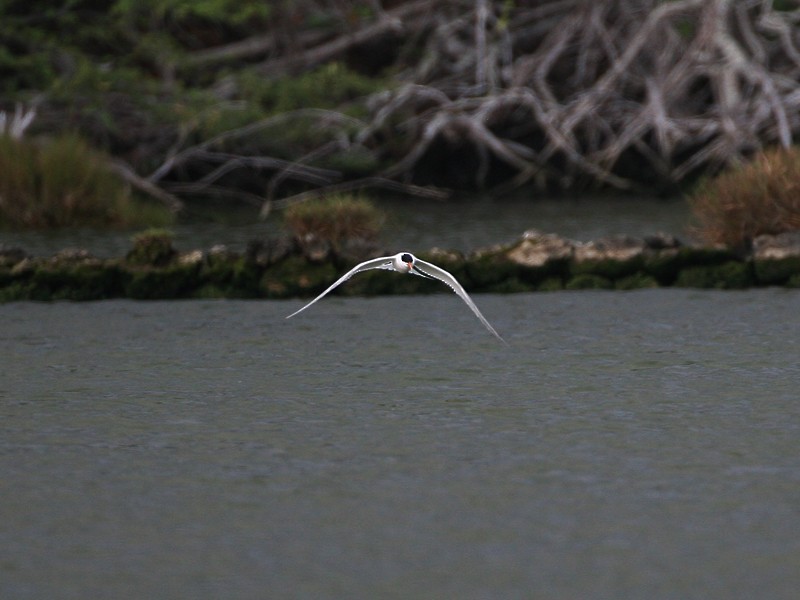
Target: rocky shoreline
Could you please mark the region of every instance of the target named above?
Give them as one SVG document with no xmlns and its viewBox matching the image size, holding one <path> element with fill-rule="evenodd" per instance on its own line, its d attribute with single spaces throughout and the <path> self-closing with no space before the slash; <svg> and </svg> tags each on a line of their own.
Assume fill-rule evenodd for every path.
<svg viewBox="0 0 800 600">
<path fill-rule="evenodd" d="M 69 300 L 78 301 L 118 298 L 147 299 L 226 298 L 281 298 L 308 297 L 321 292 L 342 273 L 365 258 L 392 254 L 401 249 L 384 250 L 369 244 L 354 242 L 337 249 L 317 240 L 296 241 L 285 237 L 254 241 L 240 254 L 220 245 L 207 250 L 177 252 L 168 236 L 141 236 L 124 258 L 100 259 L 81 249 L 66 249 L 50 257 L 33 257 L 20 248 L 0 247 L 0 302 Z M 513 243 L 486 248 L 468 254 L 434 249 L 423 253 L 409 248 L 419 257 L 435 263 L 453 273 L 470 293 L 492 292 L 497 293 L 592 289 L 626 290 L 653 287 L 681 287 L 715 289 L 740 289 L 765 286 L 800 287 L 800 232 L 758 237 L 747 251 L 687 244 L 670 235 L 658 234 L 641 238 L 618 236 L 582 243 L 531 229 Z M 395 276 L 379 271 L 369 271 L 351 280 L 336 293 L 351 295 L 412 294 L 446 291 L 440 284 L 420 278 Z"/>
</svg>

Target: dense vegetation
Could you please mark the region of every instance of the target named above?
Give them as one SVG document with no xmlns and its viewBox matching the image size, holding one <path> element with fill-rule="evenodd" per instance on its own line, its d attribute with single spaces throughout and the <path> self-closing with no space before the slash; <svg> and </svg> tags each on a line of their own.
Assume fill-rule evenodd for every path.
<svg viewBox="0 0 800 600">
<path fill-rule="evenodd" d="M 12 228 L 45 229 L 63 227 L 78 224 L 97 227 L 130 227 L 172 222 L 172 215 L 165 207 L 140 201 L 132 196 L 129 186 L 109 168 L 108 159 L 89 146 L 83 139 L 71 134 L 59 134 L 41 144 L 0 134 L 0 226 Z"/>
<path fill-rule="evenodd" d="M 715 178 L 702 182 L 692 193 L 689 198 L 692 209 L 698 221 L 697 232 L 706 242 L 737 247 L 748 246 L 758 235 L 773 235 L 800 229 L 800 149 L 795 147 L 790 149 L 771 149 L 760 154 L 752 162 L 734 167 Z"/>
<path fill-rule="evenodd" d="M 176 209 L 201 196 L 251 203 L 264 209 L 289 206 L 293 195 L 383 186 L 415 193 L 436 193 L 417 186 L 508 189 L 530 184 L 544 190 L 569 188 L 668 189 L 747 157 L 767 145 L 789 146 L 800 131 L 800 34 L 797 27 L 800 0 L 537 0 L 353 0 L 286 0 L 275 2 L 223 0 L 68 0 L 57 5 L 39 0 L 6 0 L 0 9 L 0 109 L 10 114 L 17 103 L 36 114 L 25 135 L 76 133 L 114 159 L 114 168 L 136 189 Z"/>
</svg>

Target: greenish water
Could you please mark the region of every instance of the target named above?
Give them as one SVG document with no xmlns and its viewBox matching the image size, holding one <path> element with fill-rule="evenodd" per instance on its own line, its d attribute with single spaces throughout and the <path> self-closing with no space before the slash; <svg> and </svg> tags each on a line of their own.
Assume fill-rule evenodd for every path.
<svg viewBox="0 0 800 600">
<path fill-rule="evenodd" d="M 565 198 L 536 200 L 522 197 L 497 200 L 455 199 L 445 202 L 408 198 L 384 198 L 375 200 L 375 205 L 386 213 L 387 219 L 379 241 L 393 253 L 402 249 L 414 252 L 437 247 L 465 252 L 518 239 L 525 230 L 533 228 L 582 241 L 586 241 L 609 235 L 623 234 L 643 236 L 659 232 L 669 233 L 685 239 L 690 216 L 686 203 L 679 201 L 658 201 L 647 198 L 618 198 L 577 200 Z M 251 208 L 247 213 L 235 210 L 225 223 L 194 222 L 174 226 L 175 246 L 183 251 L 223 244 L 239 252 L 243 251 L 249 241 L 284 232 L 280 218 L 277 214 L 265 222 L 257 222 Z M 132 232 L 97 231 L 84 229 L 47 232 L 0 232 L 0 243 L 23 248 L 33 255 L 49 256 L 67 247 L 85 248 L 102 258 L 124 256 L 131 246 Z"/>
<path fill-rule="evenodd" d="M 702 292 L 676 289 L 633 292 L 593 292 L 475 296 L 475 300 L 511 347 L 499 345 L 454 295 L 325 300 L 291 321 L 283 319 L 302 302 L 113 302 L 0 305 L 0 598 L 717 598 L 794 598 L 800 586 L 800 376 L 797 291 Z"/>
</svg>

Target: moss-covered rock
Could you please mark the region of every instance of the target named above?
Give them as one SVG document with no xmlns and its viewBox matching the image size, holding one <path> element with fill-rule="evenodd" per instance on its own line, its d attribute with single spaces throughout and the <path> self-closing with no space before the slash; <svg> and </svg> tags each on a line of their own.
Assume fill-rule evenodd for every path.
<svg viewBox="0 0 800 600">
<path fill-rule="evenodd" d="M 466 289 L 476 291 L 485 291 L 511 278 L 520 277 L 520 266 L 506 259 L 503 249 L 491 249 L 484 252 L 479 252 L 471 256 L 464 264 L 462 268 L 462 284 Z"/>
<path fill-rule="evenodd" d="M 29 282 L 25 281 L 12 281 L 4 285 L 0 286 L 0 303 L 19 301 L 34 300 L 31 296 L 31 286 Z"/>
<path fill-rule="evenodd" d="M 559 291 L 564 289 L 564 280 L 559 277 L 549 277 L 538 284 L 537 291 L 546 292 L 555 291 Z"/>
<path fill-rule="evenodd" d="M 613 289 L 614 286 L 612 281 L 608 278 L 593 274 L 585 273 L 583 274 L 575 275 L 566 282 L 565 289 L 570 290 L 601 289 Z"/>
<path fill-rule="evenodd" d="M 191 290 L 189 297 L 193 299 L 221 299 L 234 298 L 239 297 L 228 287 L 223 287 L 210 283 L 205 283 Z"/>
<path fill-rule="evenodd" d="M 472 279 L 468 270 L 468 262 L 462 253 L 455 251 L 451 251 L 435 248 L 429 251 L 420 253 L 416 257 L 436 265 L 449 272 L 467 289 L 475 289 L 475 283 Z M 424 282 L 424 278 L 415 277 L 415 279 L 420 279 Z"/>
<path fill-rule="evenodd" d="M 198 262 L 198 283 L 191 297 L 214 298 L 222 297 L 233 298 L 254 298 L 259 296 L 261 279 L 264 269 L 246 255 L 242 256 L 232 252 L 221 246 L 216 246 Z"/>
<path fill-rule="evenodd" d="M 785 286 L 789 288 L 800 288 L 800 273 L 793 275 L 786 281 Z"/>
<path fill-rule="evenodd" d="M 575 242 L 553 234 L 545 234 L 537 230 L 529 230 L 524 233 L 520 241 L 510 247 L 505 253 L 505 258 L 518 266 L 519 278 L 523 281 L 538 285 L 550 278 L 555 277 L 560 278 L 568 274 L 569 264 L 574 254 Z"/>
<path fill-rule="evenodd" d="M 47 264 L 37 268 L 29 280 L 29 292 L 33 299 L 46 300 L 96 300 L 120 297 L 124 294 L 122 272 L 117 263 L 113 262 L 98 262 L 82 264 L 67 265 Z"/>
<path fill-rule="evenodd" d="M 617 236 L 602 239 L 578 245 L 575 249 L 574 257 L 570 265 L 570 271 L 572 275 L 590 274 L 612 280 L 632 275 L 642 268 L 643 257 L 646 247 L 644 240 L 625 236 Z"/>
<path fill-rule="evenodd" d="M 133 265 L 159 267 L 165 266 L 177 258 L 178 254 L 173 245 L 173 234 L 167 230 L 157 229 L 151 229 L 137 235 L 133 238 L 133 246 L 126 256 L 125 261 Z"/>
<path fill-rule="evenodd" d="M 8 267 L 4 267 L 0 266 L 0 289 L 6 286 L 11 284 L 14 280 L 14 276 L 12 274 L 12 269 Z"/>
<path fill-rule="evenodd" d="M 206 255 L 200 257 L 199 264 L 199 276 L 201 281 L 225 287 L 230 283 L 233 277 L 233 265 L 240 260 L 238 256 L 229 252 L 223 247 L 215 247 Z"/>
<path fill-rule="evenodd" d="M 677 248 L 670 248 L 648 253 L 643 256 L 642 265 L 642 270 L 647 274 L 653 277 L 662 285 L 672 285 L 675 281 L 682 268 L 686 266 L 685 259 L 687 254 L 682 252 Z"/>
<path fill-rule="evenodd" d="M 28 258 L 28 254 L 22 248 L 7 246 L 3 244 L 0 244 L 0 268 L 6 268 L 10 270 L 12 268 L 17 264 L 26 258 Z"/>
<path fill-rule="evenodd" d="M 800 256 L 781 259 L 776 259 L 754 260 L 754 271 L 755 277 L 758 283 L 764 285 L 780 285 L 784 284 L 792 277 L 800 274 Z"/>
<path fill-rule="evenodd" d="M 245 257 L 248 262 L 263 268 L 269 267 L 270 265 L 278 263 L 294 253 L 297 249 L 295 239 L 289 236 L 281 236 L 279 237 L 271 237 L 264 239 L 251 240 L 247 245 Z"/>
<path fill-rule="evenodd" d="M 258 296 L 260 292 L 260 286 L 263 270 L 255 264 L 244 257 L 233 262 L 231 269 L 230 289 L 234 290 L 234 296 L 240 298 L 254 298 Z"/>
<path fill-rule="evenodd" d="M 724 264 L 728 262 L 741 260 L 732 250 L 724 247 L 709 247 L 684 246 L 676 248 L 669 248 L 647 252 L 643 255 L 642 270 L 656 279 L 660 285 L 681 285 L 676 283 L 679 275 L 685 268 L 712 266 Z"/>
<path fill-rule="evenodd" d="M 265 271 L 259 283 L 259 295 L 269 298 L 283 298 L 301 296 L 311 296 L 319 293 L 332 284 L 338 276 L 336 266 L 329 262 L 320 264 L 311 263 L 304 256 L 291 256 Z"/>
<path fill-rule="evenodd" d="M 534 291 L 538 288 L 536 285 L 523 280 L 518 277 L 511 277 L 501 282 L 490 286 L 481 291 L 483 292 L 503 294 L 529 292 Z"/>
<path fill-rule="evenodd" d="M 614 284 L 615 289 L 622 290 L 629 290 L 647 288 L 654 288 L 659 287 L 659 281 L 654 277 L 642 272 L 638 272 L 636 273 L 622 278 L 615 281 Z"/>
<path fill-rule="evenodd" d="M 244 256 L 217 245 L 207 252 L 199 250 L 179 254 L 171 247 L 171 236 L 154 235 L 145 240 L 124 259 L 98 260 L 83 250 L 64 250 L 48 260 L 16 253 L 12 264 L 0 265 L 0 301 L 69 299 L 84 300 L 123 297 L 142 299 L 199 298 L 272 298 L 311 297 L 320 293 L 360 261 L 332 254 L 323 263 L 310 260 L 297 245 L 273 254 L 269 246 L 251 244 Z M 800 286 L 800 234 L 796 243 L 790 243 L 777 255 L 772 250 L 744 258 L 726 249 L 646 245 L 643 251 L 639 243 L 622 243 L 622 250 L 631 254 L 627 258 L 600 245 L 580 261 L 569 261 L 570 245 L 558 243 L 553 255 L 530 239 L 523 245 L 492 247 L 465 258 L 461 253 L 434 249 L 418 255 L 452 273 L 468 292 L 507 293 L 569 289 L 633 289 L 671 285 L 702 288 L 737 289 L 758 285 Z M 348 280 L 335 294 L 356 295 L 449 293 L 447 286 L 440 281 L 372 269 Z M 509 248 L 518 253 L 513 261 L 509 258 Z"/>
<path fill-rule="evenodd" d="M 173 264 L 162 268 L 130 267 L 122 269 L 124 297 L 135 299 L 161 299 L 184 298 L 189 297 L 198 286 L 199 279 L 198 275 L 199 267 L 195 264 Z"/>
<path fill-rule="evenodd" d="M 800 232 L 793 231 L 777 235 L 766 235 L 758 236 L 753 242 L 753 257 L 755 276 L 759 284 L 766 285 L 782 285 L 795 275 L 800 274 Z"/>
<path fill-rule="evenodd" d="M 681 270 L 674 284 L 679 287 L 687 287 L 713 289 L 741 289 L 749 287 L 754 284 L 755 280 L 751 263 L 739 261 L 729 261 L 719 265 L 693 266 Z"/>
</svg>

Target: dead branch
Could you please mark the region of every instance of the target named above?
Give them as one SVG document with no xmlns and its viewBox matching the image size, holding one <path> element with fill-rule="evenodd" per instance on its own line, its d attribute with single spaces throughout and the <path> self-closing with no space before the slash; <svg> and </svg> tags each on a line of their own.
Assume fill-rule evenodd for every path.
<svg viewBox="0 0 800 600">
<path fill-rule="evenodd" d="M 470 176 L 476 186 L 492 185 L 507 189 L 532 183 L 541 188 L 575 185 L 600 185 L 622 189 L 678 183 L 705 170 L 715 170 L 769 144 L 790 145 L 800 134 L 800 0 L 795 10 L 777 10 L 766 0 L 616 0 L 545 0 L 529 3 L 508 3 L 503 0 L 453 0 L 444 4 L 430 0 L 401 0 L 355 31 L 333 37 L 302 40 L 292 55 L 274 55 L 260 65 L 261 74 L 276 75 L 312 67 L 387 35 L 422 46 L 401 55 L 420 55 L 418 62 L 402 65 L 399 86 L 362 100 L 369 116 L 358 121 L 338 112 L 305 109 L 259 121 L 190 146 L 181 138 L 146 180 L 176 192 L 219 193 L 225 178 L 241 168 L 266 174 L 265 198 L 257 197 L 264 211 L 327 193 L 373 187 L 397 186 L 405 193 L 428 193 L 396 182 L 414 181 L 426 160 L 450 161 L 458 167 L 464 151 L 478 162 Z M 249 147 L 254 138 L 295 118 L 312 119 L 326 138 L 315 147 L 303 147 L 293 160 L 280 160 L 255 151 L 230 151 L 231 146 Z M 371 154 L 376 163 L 389 164 L 375 177 L 343 182 L 341 172 L 316 166 L 325 156 L 354 149 Z M 195 54 L 186 64 L 204 64 L 273 53 L 275 33 Z M 203 174 L 188 186 L 170 188 L 169 176 L 189 165 L 203 165 Z M 274 197 L 288 179 L 311 189 L 281 200 Z"/>
<path fill-rule="evenodd" d="M 620 188 L 629 188 L 635 183 L 614 173 L 625 156 L 638 155 L 664 182 L 677 182 L 704 166 L 715 168 L 771 142 L 787 146 L 800 131 L 795 92 L 800 76 L 797 27 L 800 11 L 778 11 L 762 0 L 675 0 L 670 2 L 611 0 L 601 3 L 547 2 L 532 9 L 519 8 L 511 22 L 534 23 L 533 14 L 547 10 L 548 28 L 539 44 L 504 66 L 487 64 L 488 57 L 498 57 L 501 36 L 490 28 L 498 19 L 485 15 L 486 3 L 474 2 L 475 19 L 449 19 L 434 29 L 433 39 L 427 43 L 433 58 L 422 65 L 413 80 L 427 82 L 423 88 L 406 87 L 382 98 L 365 133 L 375 135 L 390 122 L 402 122 L 408 150 L 383 174 L 394 177 L 411 173 L 439 137 L 471 145 L 479 157 L 493 156 L 519 171 L 509 183 L 542 182 L 543 171 L 559 179 L 584 176 Z M 484 87 L 492 70 L 503 70 L 507 87 L 487 89 L 484 97 L 467 96 Z M 422 101 L 422 88 L 428 101 L 425 112 L 404 120 L 397 117 Z M 527 108 L 531 120 L 525 126 L 513 125 L 514 115 Z M 566 161 L 566 172 L 549 166 L 557 156 Z M 531 137 L 544 137 L 544 144 L 532 148 L 526 140 Z M 503 8 L 496 1 L 489 10 L 495 17 Z M 512 38 L 530 40 L 521 32 L 512 32 Z M 454 80 L 476 84 L 453 87 Z M 478 40 L 471 48 L 459 40 Z"/>
<path fill-rule="evenodd" d="M 221 133 L 203 142 L 179 151 L 171 152 L 163 163 L 146 178 L 153 183 L 158 182 L 167 174 L 176 168 L 199 156 L 207 155 L 208 149 L 227 143 L 244 140 L 269 128 L 276 127 L 289 120 L 300 118 L 312 118 L 317 120 L 321 129 L 343 124 L 363 126 L 363 123 L 340 112 L 309 108 L 284 113 L 249 124 L 243 127 Z"/>
<path fill-rule="evenodd" d="M 122 160 L 115 160 L 110 163 L 110 167 L 127 182 L 133 187 L 143 193 L 165 204 L 171 211 L 177 213 L 184 209 L 184 203 L 175 196 L 147 179 L 143 178 L 137 174 L 131 166 Z"/>
</svg>

